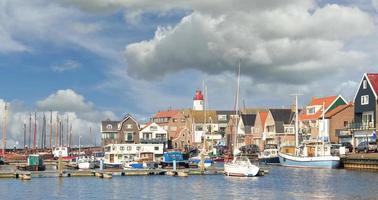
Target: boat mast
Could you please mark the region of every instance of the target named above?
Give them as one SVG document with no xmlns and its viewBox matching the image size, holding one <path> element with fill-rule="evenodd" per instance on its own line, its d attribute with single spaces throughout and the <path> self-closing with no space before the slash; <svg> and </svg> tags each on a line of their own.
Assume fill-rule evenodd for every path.
<svg viewBox="0 0 378 200">
<path fill-rule="evenodd" d="M 237 81 L 237 86 L 235 102 L 235 118 L 236 116 L 235 123 L 236 121 L 235 130 L 235 137 L 233 143 L 234 143 L 233 147 L 234 146 L 232 151 L 234 152 L 235 146 L 237 149 L 237 141 L 238 133 L 239 111 L 239 101 L 240 85 L 240 59 L 239 62 L 238 68 Z"/>
<path fill-rule="evenodd" d="M 37 122 L 36 117 L 36 113 L 35 111 L 34 122 L 34 132 L 33 143 L 33 147 L 35 151 L 36 149 L 36 141 L 37 137 L 36 139 L 37 134 L 36 136 L 37 132 Z"/>
<path fill-rule="evenodd" d="M 7 113 L 8 109 L 7 102 L 5 102 L 3 117 L 3 128 L 2 133 L 3 131 L 2 138 L 2 151 L 3 157 L 5 156 L 6 142 L 6 138 L 7 122 Z"/>
<path fill-rule="evenodd" d="M 50 138 L 49 142 L 49 146 L 51 150 L 52 146 L 52 110 L 50 110 L 50 137 L 49 140 Z"/>
<path fill-rule="evenodd" d="M 32 130 L 31 125 L 32 121 L 31 123 L 32 119 L 32 114 L 30 111 L 29 116 L 29 128 L 28 143 L 28 147 L 30 150 L 31 146 L 31 128 Z"/>
<path fill-rule="evenodd" d="M 298 147 L 299 145 L 299 124 L 298 109 L 298 94 L 295 94 L 295 117 L 296 115 L 295 122 L 295 146 Z"/>
</svg>

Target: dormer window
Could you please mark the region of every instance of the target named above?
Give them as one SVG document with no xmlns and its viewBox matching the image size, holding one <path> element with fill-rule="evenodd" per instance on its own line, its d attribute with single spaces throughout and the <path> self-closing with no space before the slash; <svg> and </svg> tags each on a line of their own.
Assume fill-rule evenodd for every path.
<svg viewBox="0 0 378 200">
<path fill-rule="evenodd" d="M 367 81 L 365 80 L 363 80 L 363 89 L 367 89 Z"/>
<path fill-rule="evenodd" d="M 307 113 L 308 115 L 312 115 L 315 114 L 315 107 L 310 107 L 308 108 L 307 109 Z"/>
<path fill-rule="evenodd" d="M 365 105 L 369 104 L 369 95 L 365 95 L 361 96 L 361 105 Z"/>
<path fill-rule="evenodd" d="M 109 124 L 105 127 L 108 129 L 112 129 L 112 126 L 113 125 Z"/>
<path fill-rule="evenodd" d="M 133 127 L 133 125 L 131 124 L 126 124 L 126 128 L 128 129 L 132 129 Z"/>
</svg>

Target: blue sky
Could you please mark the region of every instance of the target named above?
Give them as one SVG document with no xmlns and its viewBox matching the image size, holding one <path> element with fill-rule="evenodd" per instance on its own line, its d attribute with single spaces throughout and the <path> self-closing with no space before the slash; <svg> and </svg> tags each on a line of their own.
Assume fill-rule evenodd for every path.
<svg viewBox="0 0 378 200">
<path fill-rule="evenodd" d="M 204 2 L 199 0 L 183 1 L 164 0 L 160 1 L 90 0 L 38 0 L 34 1 L 2 0 L 0 6 L 0 103 L 5 100 L 11 102 L 12 114 L 10 131 L 14 136 L 10 137 L 13 142 L 19 139 L 21 123 L 29 111 L 58 110 L 62 115 L 67 112 L 77 120 L 76 132 L 90 126 L 99 132 L 99 122 L 106 118 L 118 119 L 128 112 L 143 121 L 159 110 L 170 108 L 191 108 L 193 92 L 202 86 L 202 80 L 206 81 L 209 91 L 208 98 L 210 107 L 216 109 L 233 109 L 237 66 L 240 59 L 242 72 L 241 85 L 241 95 L 248 107 L 288 107 L 294 101 L 288 94 L 299 91 L 304 94 L 300 101 L 304 106 L 312 96 L 344 95 L 347 100 L 351 100 L 363 73 L 376 71 L 377 55 L 377 19 L 378 0 L 345 1 L 301 0 L 267 1 L 235 1 L 221 0 Z"/>
</svg>

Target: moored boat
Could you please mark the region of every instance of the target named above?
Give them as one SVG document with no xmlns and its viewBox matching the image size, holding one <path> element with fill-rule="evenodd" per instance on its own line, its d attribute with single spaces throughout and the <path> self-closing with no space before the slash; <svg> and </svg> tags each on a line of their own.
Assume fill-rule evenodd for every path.
<svg viewBox="0 0 378 200">
<path fill-rule="evenodd" d="M 224 166 L 224 171 L 225 175 L 230 176 L 234 176 L 247 177 L 256 176 L 259 172 L 260 168 L 255 165 L 252 164 L 248 158 L 249 157 L 241 156 L 235 156 L 233 160 L 233 161 L 225 163 Z"/>
<path fill-rule="evenodd" d="M 258 158 L 260 163 L 269 164 L 276 164 L 280 163 L 280 161 L 278 155 L 278 150 L 277 145 L 273 144 L 267 144 L 264 149 L 259 156 L 259 158 Z"/>
</svg>

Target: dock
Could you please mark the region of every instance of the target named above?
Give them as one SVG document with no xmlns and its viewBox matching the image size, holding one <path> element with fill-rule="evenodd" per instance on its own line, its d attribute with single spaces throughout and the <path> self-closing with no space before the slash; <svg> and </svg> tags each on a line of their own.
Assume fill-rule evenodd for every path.
<svg viewBox="0 0 378 200">
<path fill-rule="evenodd" d="M 361 153 L 357 154 L 351 154 L 344 156 L 346 157 L 341 158 L 341 162 L 342 166 L 346 169 L 352 169 L 371 170 L 378 170 L 378 153 Z"/>
</svg>

